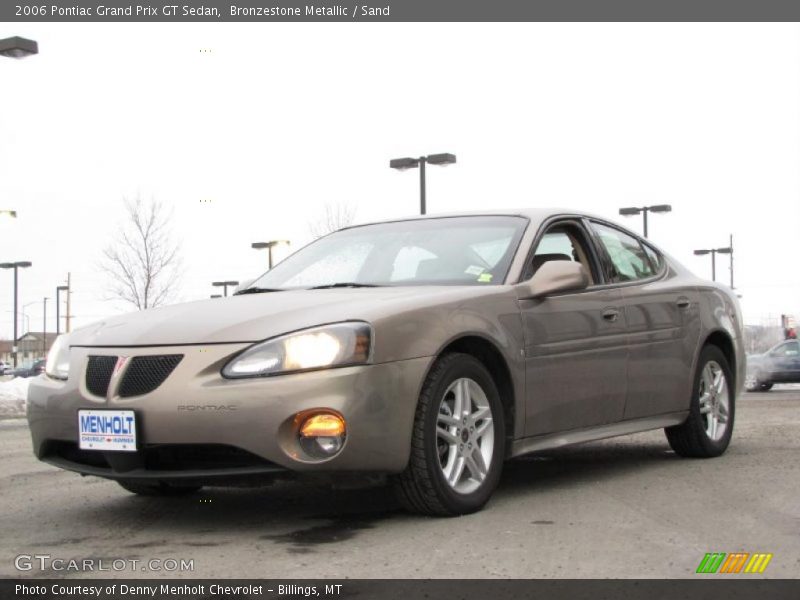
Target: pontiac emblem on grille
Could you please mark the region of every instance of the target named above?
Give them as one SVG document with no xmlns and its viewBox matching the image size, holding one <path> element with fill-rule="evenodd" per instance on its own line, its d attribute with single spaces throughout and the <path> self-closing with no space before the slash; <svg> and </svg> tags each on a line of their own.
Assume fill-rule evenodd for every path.
<svg viewBox="0 0 800 600">
<path fill-rule="evenodd" d="M 115 375 L 123 368 L 125 364 L 129 359 L 129 357 L 121 356 L 120 355 L 117 359 L 116 363 L 113 370 L 113 375 Z"/>
<path fill-rule="evenodd" d="M 131 357 L 125 356 L 119 356 L 116 361 L 107 390 L 106 399 L 109 400 L 116 396 L 122 376 Z"/>
</svg>

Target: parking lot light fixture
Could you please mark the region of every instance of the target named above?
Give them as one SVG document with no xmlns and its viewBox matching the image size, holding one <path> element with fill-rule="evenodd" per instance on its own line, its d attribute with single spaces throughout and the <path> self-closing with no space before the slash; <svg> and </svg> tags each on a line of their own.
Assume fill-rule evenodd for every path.
<svg viewBox="0 0 800 600">
<path fill-rule="evenodd" d="M 732 247 L 721 247 L 723 248 L 699 249 L 694 250 L 694 254 L 699 256 L 706 255 L 710 254 L 712 261 L 712 281 L 716 281 L 716 254 L 732 254 Z"/>
<path fill-rule="evenodd" d="M 445 166 L 456 163 L 456 155 L 449 153 L 439 153 L 417 158 L 405 157 L 390 160 L 389 167 L 401 171 L 419 167 L 420 179 L 420 214 L 426 215 L 426 172 L 425 165 L 429 164 L 441 166 Z"/>
<path fill-rule="evenodd" d="M 639 207 L 627 207 L 619 209 L 619 214 L 623 216 L 633 216 L 641 213 L 643 216 L 643 235 L 646 239 L 648 236 L 648 212 L 660 213 L 664 213 L 673 211 L 671 205 L 665 204 L 661 204 L 659 205 L 655 205 Z"/>
<path fill-rule="evenodd" d="M 17 36 L 9 38 L 0 39 L 0 56 L 17 59 L 26 57 L 31 55 L 38 54 L 38 45 L 36 41 L 31 40 Z"/>
<path fill-rule="evenodd" d="M 14 210 L 0 210 L 0 219 L 6 220 L 7 219 L 13 219 L 17 218 L 17 212 Z"/>
<path fill-rule="evenodd" d="M 287 240 L 273 240 L 266 242 L 256 242 L 251 244 L 251 248 L 259 250 L 260 249 L 268 249 L 268 264 L 270 271 L 273 267 L 273 249 L 277 246 L 290 245 L 290 242 Z"/>
<path fill-rule="evenodd" d="M 223 281 L 212 282 L 213 287 L 223 287 L 224 292 L 224 296 L 227 297 L 228 293 L 228 287 L 234 287 L 240 284 L 238 281 L 229 280 Z"/>
<path fill-rule="evenodd" d="M 0 263 L 0 268 L 5 269 L 14 269 L 13 302 L 13 311 L 14 315 L 13 332 L 13 346 L 12 348 L 14 367 L 18 367 L 18 354 L 17 350 L 18 336 L 18 270 L 21 268 L 27 268 L 32 266 L 31 261 L 19 261 L 13 262 Z"/>
</svg>

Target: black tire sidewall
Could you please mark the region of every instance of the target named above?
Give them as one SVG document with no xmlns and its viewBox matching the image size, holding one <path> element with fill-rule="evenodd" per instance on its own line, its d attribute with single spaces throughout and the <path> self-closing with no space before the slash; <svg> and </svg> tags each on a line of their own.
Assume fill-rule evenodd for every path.
<svg viewBox="0 0 800 600">
<path fill-rule="evenodd" d="M 448 366 L 426 385 L 431 396 L 431 401 L 424 417 L 424 441 L 426 461 L 437 496 L 453 513 L 461 514 L 476 511 L 486 504 L 499 481 L 505 454 L 505 427 L 503 409 L 498 390 L 489 372 L 481 362 L 469 355 L 456 355 Z M 494 427 L 494 450 L 486 478 L 478 489 L 469 494 L 461 494 L 452 489 L 446 481 L 440 466 L 437 449 L 436 429 L 439 407 L 446 390 L 453 381 L 465 377 L 473 380 L 483 389 L 491 408 Z"/>
</svg>

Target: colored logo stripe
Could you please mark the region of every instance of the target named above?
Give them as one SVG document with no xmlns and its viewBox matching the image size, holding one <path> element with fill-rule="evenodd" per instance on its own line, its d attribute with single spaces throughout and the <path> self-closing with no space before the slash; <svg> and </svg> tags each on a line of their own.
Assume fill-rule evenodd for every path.
<svg viewBox="0 0 800 600">
<path fill-rule="evenodd" d="M 725 573 L 726 574 L 751 573 L 763 573 L 773 556 L 771 553 L 758 553 L 752 554 L 744 552 L 731 553 L 729 554 L 716 552 L 718 553 L 706 553 L 704 557 L 697 568 L 696 573 L 705 574 Z"/>
<path fill-rule="evenodd" d="M 750 555 L 747 553 L 730 553 L 720 569 L 720 573 L 739 573 Z"/>
<path fill-rule="evenodd" d="M 697 568 L 696 573 L 716 573 L 727 553 L 707 553 Z"/>
<path fill-rule="evenodd" d="M 758 553 L 752 555 L 752 557 L 745 568 L 745 573 L 763 573 L 773 556 L 771 553 Z"/>
</svg>

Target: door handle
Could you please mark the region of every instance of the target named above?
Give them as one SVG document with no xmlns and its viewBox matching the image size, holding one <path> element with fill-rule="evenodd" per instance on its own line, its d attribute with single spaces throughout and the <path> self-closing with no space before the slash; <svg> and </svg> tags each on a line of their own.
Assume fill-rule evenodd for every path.
<svg viewBox="0 0 800 600">
<path fill-rule="evenodd" d="M 676 302 L 677 306 L 680 308 L 684 309 L 689 307 L 690 306 L 690 302 L 688 298 L 680 297 Z"/>
<path fill-rule="evenodd" d="M 602 316 L 604 320 L 611 322 L 616 322 L 619 316 L 619 311 L 616 309 L 610 308 L 603 311 Z"/>
</svg>

